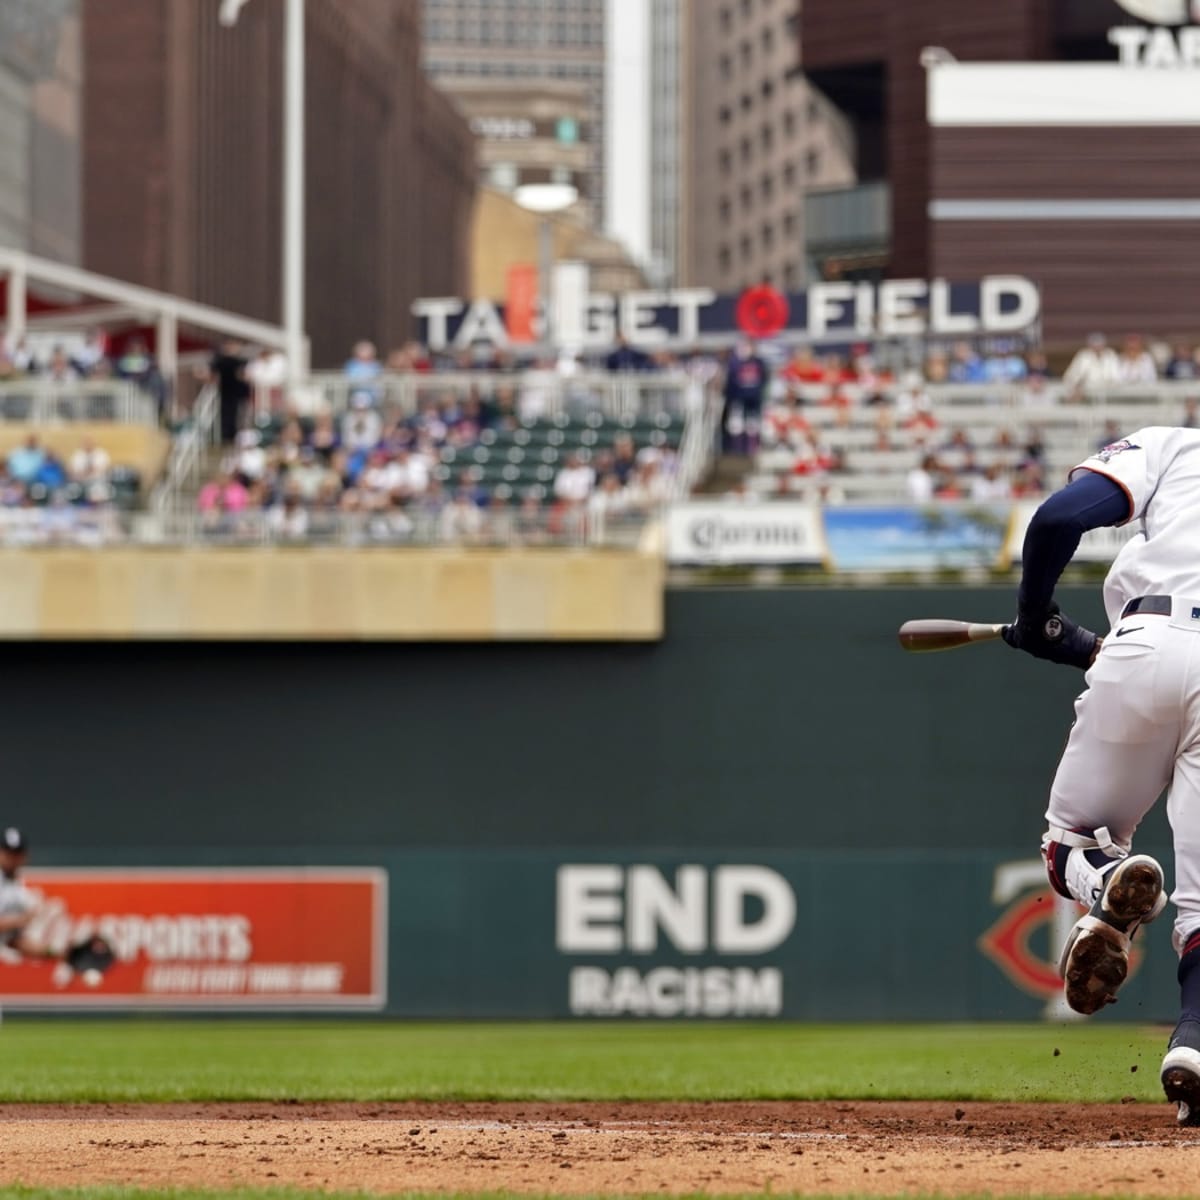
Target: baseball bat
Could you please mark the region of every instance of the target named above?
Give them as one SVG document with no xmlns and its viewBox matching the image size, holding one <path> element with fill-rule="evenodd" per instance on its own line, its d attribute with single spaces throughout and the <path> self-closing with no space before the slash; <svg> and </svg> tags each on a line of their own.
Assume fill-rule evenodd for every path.
<svg viewBox="0 0 1200 1200">
<path fill-rule="evenodd" d="M 920 653 L 951 649 L 977 642 L 1000 638 L 1006 626 L 1002 624 L 987 624 L 945 619 L 919 619 L 905 622 L 901 627 L 898 635 L 901 646 L 909 652 Z"/>
</svg>

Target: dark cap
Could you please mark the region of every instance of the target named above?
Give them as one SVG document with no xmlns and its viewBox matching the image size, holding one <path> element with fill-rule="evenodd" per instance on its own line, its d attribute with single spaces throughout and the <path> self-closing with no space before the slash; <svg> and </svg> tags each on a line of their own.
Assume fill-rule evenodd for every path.
<svg viewBox="0 0 1200 1200">
<path fill-rule="evenodd" d="M 14 827 L 6 827 L 0 837 L 0 848 L 13 853 L 22 853 L 27 851 L 27 842 L 20 830 Z"/>
</svg>

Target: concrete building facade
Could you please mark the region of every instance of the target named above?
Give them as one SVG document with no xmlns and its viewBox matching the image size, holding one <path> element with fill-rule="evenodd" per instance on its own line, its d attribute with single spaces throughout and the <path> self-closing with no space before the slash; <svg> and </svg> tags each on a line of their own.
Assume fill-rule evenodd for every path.
<svg viewBox="0 0 1200 1200">
<path fill-rule="evenodd" d="M 0 8 L 0 245 L 75 264 L 80 256 L 80 133 L 81 77 L 78 0 L 7 0 Z"/>
<path fill-rule="evenodd" d="M 215 6 L 184 0 L 87 0 L 82 12 L 85 107 L 83 244 L 86 267 L 265 320 L 280 319 L 283 5 L 250 2 L 232 29 L 219 24 Z M 412 300 L 428 294 L 461 294 L 469 282 L 469 231 L 475 184 L 473 136 L 450 102 L 427 83 L 420 69 L 420 0 L 343 0 L 306 5 L 306 322 L 315 366 L 338 363 L 356 338 L 369 337 L 385 348 L 412 336 Z"/>
<path fill-rule="evenodd" d="M 454 91 L 458 81 L 481 81 L 517 89 L 545 81 L 569 83 L 581 89 L 586 99 L 586 117 L 578 130 L 579 144 L 588 156 L 583 192 L 589 198 L 596 223 L 603 221 L 604 187 L 605 0 L 424 0 L 423 61 L 430 78 L 448 91 Z"/>
<path fill-rule="evenodd" d="M 784 289 L 800 288 L 805 282 L 804 237 L 804 191 L 853 182 L 854 147 L 851 126 L 809 87 L 800 72 L 799 0 L 713 0 L 686 5 L 691 123 L 687 135 L 685 284 L 711 286 L 724 293 L 765 282 Z"/>
</svg>

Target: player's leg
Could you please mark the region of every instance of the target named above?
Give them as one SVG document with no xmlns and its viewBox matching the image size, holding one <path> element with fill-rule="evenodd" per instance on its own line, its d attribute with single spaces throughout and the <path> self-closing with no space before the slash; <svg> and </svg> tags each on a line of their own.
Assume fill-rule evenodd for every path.
<svg viewBox="0 0 1200 1200">
<path fill-rule="evenodd" d="M 1164 625 L 1142 644 L 1123 644 L 1115 654 L 1104 650 L 1088 675 L 1089 689 L 1076 701 L 1076 719 L 1052 786 L 1043 850 L 1051 883 L 1058 892 L 1090 906 L 1069 935 L 1060 962 L 1067 1002 L 1076 1011 L 1089 1014 L 1114 1001 L 1128 971 L 1130 940 L 1140 924 L 1156 917 L 1166 904 L 1161 866 L 1149 856 L 1129 854 L 1135 830 L 1171 778 L 1179 737 L 1180 720 L 1176 674 L 1160 647 L 1169 637 Z"/>
<path fill-rule="evenodd" d="M 1200 741 L 1189 746 L 1180 756 L 1172 782 L 1168 805 L 1168 813 L 1173 831 L 1176 883 L 1172 898 L 1176 911 L 1174 943 L 1180 954 L 1178 973 L 1181 996 L 1180 1019 L 1171 1037 L 1160 1073 L 1166 1097 L 1179 1105 L 1178 1118 L 1181 1124 L 1200 1125 Z"/>
</svg>

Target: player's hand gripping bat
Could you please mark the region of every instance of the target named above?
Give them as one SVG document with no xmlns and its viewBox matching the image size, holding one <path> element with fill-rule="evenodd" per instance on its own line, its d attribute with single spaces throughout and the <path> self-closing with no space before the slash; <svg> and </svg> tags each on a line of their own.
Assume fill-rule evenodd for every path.
<svg viewBox="0 0 1200 1200">
<path fill-rule="evenodd" d="M 945 619 L 919 619 L 905 622 L 900 629 L 898 635 L 901 646 L 909 652 L 920 653 L 952 649 L 978 642 L 999 639 L 1006 626 L 1002 624 L 987 624 Z"/>
</svg>

